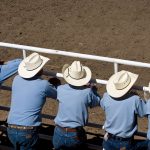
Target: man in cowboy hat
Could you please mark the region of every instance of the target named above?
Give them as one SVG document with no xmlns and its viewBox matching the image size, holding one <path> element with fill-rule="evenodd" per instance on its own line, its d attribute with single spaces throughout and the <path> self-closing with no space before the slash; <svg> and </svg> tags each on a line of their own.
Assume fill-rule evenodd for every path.
<svg viewBox="0 0 150 150">
<path fill-rule="evenodd" d="M 145 109 L 146 105 L 144 101 L 139 96 L 134 93 L 132 93 L 132 88 L 138 77 L 138 75 L 130 72 L 123 70 L 111 76 L 107 83 L 106 88 L 107 91 L 103 96 L 100 103 L 105 112 L 106 118 L 104 125 L 104 129 L 106 130 L 106 133 L 104 137 L 103 146 L 105 150 L 120 150 L 122 149 L 127 150 L 131 149 L 131 142 L 134 134 L 137 130 L 137 115 L 141 117 L 145 115 Z"/>
<path fill-rule="evenodd" d="M 140 150 L 147 149 L 145 150 L 150 150 L 150 82 L 149 84 L 149 90 L 148 91 L 144 91 L 144 99 L 147 100 L 146 107 L 146 115 L 148 119 L 148 124 L 147 139 L 145 141 L 139 142 L 137 143 L 135 149 Z M 147 148 L 144 147 L 148 146 L 147 147 Z"/>
<path fill-rule="evenodd" d="M 100 99 L 100 98 L 96 91 L 91 86 L 91 88 L 86 86 L 89 82 L 91 79 L 91 75 L 92 77 L 91 71 L 88 67 L 84 66 L 79 62 L 81 61 L 74 61 L 71 65 L 65 64 L 62 70 L 63 76 L 65 80 L 68 84 L 66 84 L 58 86 L 57 91 L 57 98 L 59 102 L 58 112 L 56 117 L 54 121 L 55 121 L 56 126 L 54 131 L 53 142 L 53 143 L 55 150 L 63 150 L 68 149 L 66 150 L 84 149 L 80 147 L 85 141 L 86 140 L 86 136 L 85 132 L 83 128 L 86 124 L 88 120 L 88 106 L 93 107 L 99 105 Z"/>
<path fill-rule="evenodd" d="M 5 61 L 0 60 L 0 84 L 5 80 L 7 79 L 16 73 L 18 69 L 18 67 L 21 61 L 21 59 L 15 59 L 7 62 L 3 62 Z"/>
<path fill-rule="evenodd" d="M 147 138 L 146 143 L 148 143 L 148 147 L 147 150 L 150 150 L 150 82 L 149 85 L 149 91 L 148 91 L 144 93 L 145 95 L 145 99 L 149 101 L 147 101 L 146 114 L 148 118 L 148 125 Z"/>
<path fill-rule="evenodd" d="M 13 81 L 12 88 L 11 104 L 7 122 L 8 122 L 8 126 L 7 133 L 8 131 L 8 136 L 13 145 L 15 149 L 16 150 L 35 150 L 37 145 L 38 137 L 38 128 L 41 124 L 41 110 L 45 102 L 47 96 L 55 99 L 57 96 L 56 89 L 46 80 L 41 79 L 42 71 L 42 69 L 49 59 L 50 58 L 44 57 L 42 56 L 37 53 L 32 53 L 32 54 L 25 58 L 20 64 L 18 70 L 19 75 L 16 76 Z"/>
</svg>

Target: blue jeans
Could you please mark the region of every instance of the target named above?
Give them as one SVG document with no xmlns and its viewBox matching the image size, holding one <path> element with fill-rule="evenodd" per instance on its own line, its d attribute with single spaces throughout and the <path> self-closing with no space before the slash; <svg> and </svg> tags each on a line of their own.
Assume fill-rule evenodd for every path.
<svg viewBox="0 0 150 150">
<path fill-rule="evenodd" d="M 147 140 L 143 141 L 137 141 L 134 146 L 133 150 L 150 150 L 150 140 Z"/>
<path fill-rule="evenodd" d="M 108 141 L 103 140 L 103 148 L 106 150 L 122 150 L 120 149 L 125 150 L 131 150 L 132 148 L 131 144 L 131 140 L 127 141 L 123 141 L 110 138 L 111 139 L 106 140 Z"/>
<path fill-rule="evenodd" d="M 15 129 L 11 128 L 7 128 L 8 137 L 11 142 L 13 145 L 15 149 L 16 150 L 36 150 L 37 148 L 38 139 L 39 139 L 38 133 L 38 129 L 26 130 Z"/>
<path fill-rule="evenodd" d="M 54 131 L 53 140 L 53 145 L 55 149 L 56 150 L 75 150 L 84 149 L 85 146 L 84 143 L 86 140 L 86 135 L 84 129 L 80 130 L 82 131 L 72 132 L 67 132 L 60 128 L 56 126 Z"/>
</svg>

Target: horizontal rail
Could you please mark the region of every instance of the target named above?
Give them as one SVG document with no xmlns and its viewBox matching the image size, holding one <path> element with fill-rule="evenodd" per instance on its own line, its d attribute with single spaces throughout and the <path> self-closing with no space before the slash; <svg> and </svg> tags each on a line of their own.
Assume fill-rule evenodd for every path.
<svg viewBox="0 0 150 150">
<path fill-rule="evenodd" d="M 35 47 L 31 46 L 20 45 L 16 44 L 12 44 L 8 43 L 0 42 L 0 47 L 5 47 L 18 49 L 23 50 L 34 51 L 44 53 L 60 55 L 72 57 L 74 57 L 86 59 L 101 61 L 114 63 L 128 65 L 140 67 L 145 67 L 150 68 L 150 63 L 146 63 L 135 61 L 126 60 L 113 58 L 106 57 L 100 56 L 95 55 L 83 54 L 72 52 L 63 51 L 51 49 Z"/>
<path fill-rule="evenodd" d="M 53 76 L 61 78 L 64 76 L 60 73 L 56 73 L 52 72 L 44 71 L 44 75 L 51 76 Z M 133 86 L 133 88 L 137 90 L 150 91 L 150 88 L 145 86 Z M 106 85 L 107 84 L 107 80 L 97 79 L 92 79 L 92 82 L 100 84 L 102 84 Z M 2 85 L 1 84 L 0 89 L 11 91 L 11 87 L 6 86 Z"/>
</svg>

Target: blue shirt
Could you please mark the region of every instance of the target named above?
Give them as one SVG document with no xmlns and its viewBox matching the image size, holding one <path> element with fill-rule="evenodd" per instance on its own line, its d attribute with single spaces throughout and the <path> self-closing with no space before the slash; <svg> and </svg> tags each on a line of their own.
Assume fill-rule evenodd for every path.
<svg viewBox="0 0 150 150">
<path fill-rule="evenodd" d="M 104 126 L 105 130 L 110 133 L 120 137 L 127 138 L 131 137 L 136 131 L 137 129 L 137 115 L 139 115 L 141 117 L 145 115 L 146 103 L 142 100 L 141 100 L 139 96 L 135 95 L 126 96 L 124 99 L 120 100 L 116 100 L 111 97 L 106 93 L 105 93 L 100 103 L 105 112 L 106 118 Z"/>
<path fill-rule="evenodd" d="M 0 83 L 3 83 L 1 82 L 5 80 L 14 74 L 18 71 L 18 67 L 20 63 L 22 60 L 20 59 L 16 59 L 9 61 L 5 64 L 4 65 L 0 65 Z"/>
<path fill-rule="evenodd" d="M 150 100 L 147 100 L 146 109 L 146 113 L 148 116 L 148 128 L 147 137 L 150 141 Z"/>
<path fill-rule="evenodd" d="M 99 105 L 100 99 L 100 98 L 96 92 L 94 93 L 91 88 L 78 87 L 74 87 L 68 84 L 64 84 L 66 85 L 62 85 L 57 88 L 57 98 L 59 102 L 58 112 L 56 117 L 54 121 L 55 121 L 55 125 L 56 124 L 63 127 L 67 127 L 74 128 L 80 126 L 85 126 L 88 120 L 88 107 L 93 107 Z"/>
<path fill-rule="evenodd" d="M 147 135 L 147 139 L 150 140 L 150 115 L 148 115 L 148 128 Z"/>
<path fill-rule="evenodd" d="M 27 126 L 39 126 L 41 123 L 41 110 L 45 102 L 47 96 L 55 99 L 57 97 L 57 93 L 56 89 L 52 87 L 52 86 L 47 80 L 43 80 L 39 78 L 27 79 L 22 78 L 18 75 L 14 78 L 12 86 L 12 91 L 11 102 L 10 111 L 8 117 L 8 124 L 13 124 Z"/>
</svg>

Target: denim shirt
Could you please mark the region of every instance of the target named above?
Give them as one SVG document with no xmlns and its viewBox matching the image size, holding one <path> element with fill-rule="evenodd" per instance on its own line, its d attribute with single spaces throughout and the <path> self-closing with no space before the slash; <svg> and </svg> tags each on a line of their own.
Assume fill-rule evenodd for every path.
<svg viewBox="0 0 150 150">
<path fill-rule="evenodd" d="M 102 98 L 100 103 L 101 105 L 101 106 L 105 112 L 106 118 L 104 126 L 105 130 L 110 133 L 124 138 L 128 138 L 132 136 L 137 130 L 137 115 L 141 117 L 142 117 L 145 115 L 146 111 L 146 104 L 144 100 L 141 100 L 139 96 L 135 95 L 131 95 L 127 96 L 122 99 L 118 100 L 113 98 L 108 95 L 108 93 L 105 93 Z"/>
<path fill-rule="evenodd" d="M 50 97 L 51 98 L 56 99 L 57 95 L 57 91 L 56 90 L 47 80 L 43 80 L 37 77 L 30 79 L 25 79 L 17 75 L 14 79 L 13 81 L 12 88 L 11 102 L 10 111 L 8 117 L 8 124 L 13 124 L 27 126 L 39 126 L 41 123 L 41 111 L 44 104 L 46 100 L 46 97 Z"/>
<path fill-rule="evenodd" d="M 62 85 L 57 88 L 57 98 L 59 102 L 58 112 L 56 117 L 54 121 L 55 121 L 55 125 L 56 124 L 63 127 L 67 127 L 74 128 L 80 126 L 85 126 L 88 120 L 88 107 L 91 107 L 98 106 L 100 102 L 100 96 L 95 92 L 93 92 L 91 88 L 77 87 L 72 86 L 68 84 L 64 84 L 66 85 Z"/>
<path fill-rule="evenodd" d="M 18 71 L 18 67 L 21 61 L 21 59 L 16 59 L 9 61 L 5 64 L 4 65 L 0 65 L 0 84 L 5 80 L 16 73 Z"/>
</svg>

